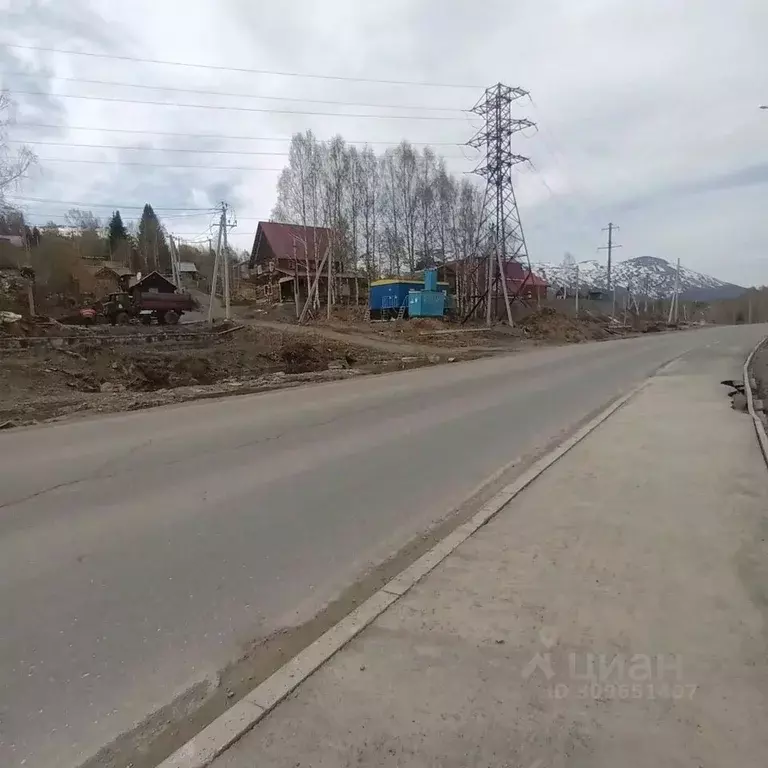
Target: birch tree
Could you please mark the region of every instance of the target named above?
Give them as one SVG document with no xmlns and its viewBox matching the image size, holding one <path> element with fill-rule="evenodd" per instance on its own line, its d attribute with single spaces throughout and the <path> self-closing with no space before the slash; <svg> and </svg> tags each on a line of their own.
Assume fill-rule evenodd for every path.
<svg viewBox="0 0 768 768">
<path fill-rule="evenodd" d="M 416 182 L 415 195 L 420 234 L 420 257 L 415 268 L 424 268 L 433 266 L 435 262 L 433 235 L 436 225 L 435 216 L 436 178 L 436 159 L 433 151 L 427 146 L 418 160 L 418 178 Z"/>
<path fill-rule="evenodd" d="M 417 176 L 418 170 L 417 157 L 413 148 L 409 143 L 404 141 L 396 148 L 394 153 L 397 183 L 397 194 L 399 198 L 408 269 L 412 273 L 416 267 L 416 236 L 418 195 L 417 186 Z"/>
<path fill-rule="evenodd" d="M 458 187 L 456 180 L 448 174 L 444 161 L 441 157 L 438 161 L 435 183 L 437 203 L 437 236 L 441 258 L 444 262 L 456 256 L 457 226 L 457 209 Z"/>
<path fill-rule="evenodd" d="M 377 258 L 377 238 L 379 195 L 380 184 L 379 161 L 371 148 L 366 145 L 361 154 L 361 182 L 364 192 L 362 213 L 363 225 L 363 243 L 365 270 L 370 281 L 380 272 L 381 266 Z"/>
<path fill-rule="evenodd" d="M 387 150 L 382 158 L 381 175 L 383 181 L 382 188 L 381 207 L 383 227 L 383 236 L 389 257 L 388 262 L 388 273 L 393 276 L 399 275 L 401 271 L 403 254 L 405 250 L 403 231 L 405 225 L 402 221 L 401 204 L 397 180 L 398 176 L 396 156 L 394 150 Z"/>
<path fill-rule="evenodd" d="M 378 156 L 370 146 L 360 149 L 347 145 L 340 135 L 327 142 L 317 141 L 310 131 L 292 138 L 288 162 L 278 181 L 278 198 L 272 217 L 282 222 L 300 224 L 305 228 L 303 236 L 308 240 L 307 229 L 321 227 L 330 229 L 335 262 L 346 268 L 362 268 L 370 279 L 386 274 L 395 276 L 454 258 L 466 258 L 475 248 L 482 196 L 475 185 L 467 179 L 459 181 L 446 170 L 445 161 L 428 148 L 418 152 L 406 141 Z M 314 255 L 318 265 L 324 254 L 317 253 L 317 236 L 306 250 Z"/>
</svg>

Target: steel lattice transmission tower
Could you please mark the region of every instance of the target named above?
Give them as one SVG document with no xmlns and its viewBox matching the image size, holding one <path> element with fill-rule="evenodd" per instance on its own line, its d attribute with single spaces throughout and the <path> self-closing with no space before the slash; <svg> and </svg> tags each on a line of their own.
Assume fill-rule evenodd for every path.
<svg viewBox="0 0 768 768">
<path fill-rule="evenodd" d="M 528 119 L 512 119 L 512 103 L 530 95 L 523 89 L 500 84 L 487 88 L 483 97 L 471 111 L 484 118 L 485 125 L 467 144 L 485 151 L 485 160 L 474 172 L 486 178 L 487 182 L 477 238 L 476 256 L 466 270 L 465 295 L 468 310 L 465 319 L 484 307 L 486 320 L 490 324 L 494 318 L 499 296 L 499 287 L 504 297 L 507 319 L 511 326 L 512 321 L 506 276 L 506 266 L 511 260 L 523 263 L 527 268 L 527 276 L 531 274 L 529 256 L 512 180 L 512 167 L 529 159 L 512 152 L 511 138 L 515 133 L 536 125 Z M 510 300 L 516 300 L 525 283 Z"/>
</svg>

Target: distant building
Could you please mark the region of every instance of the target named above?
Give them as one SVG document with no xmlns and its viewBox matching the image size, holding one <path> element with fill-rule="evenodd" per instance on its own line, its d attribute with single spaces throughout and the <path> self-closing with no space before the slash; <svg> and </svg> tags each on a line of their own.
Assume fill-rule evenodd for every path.
<svg viewBox="0 0 768 768">
<path fill-rule="evenodd" d="M 152 271 L 139 279 L 133 279 L 130 284 L 130 288 L 131 292 L 148 293 L 175 293 L 178 287 L 167 278 L 156 271 Z"/>
<path fill-rule="evenodd" d="M 95 292 L 97 296 L 104 296 L 114 293 L 128 290 L 131 279 L 135 273 L 129 268 L 118 262 L 110 261 L 101 261 L 88 266 L 88 270 L 93 276 L 95 283 Z"/>
<path fill-rule="evenodd" d="M 510 260 L 505 265 L 505 271 L 507 292 L 510 298 L 516 297 L 528 301 L 534 299 L 546 299 L 549 284 L 546 279 L 518 261 Z M 438 269 L 441 277 L 445 274 L 445 279 L 449 282 L 451 291 L 456 292 L 457 273 L 461 273 L 462 263 L 454 261 L 443 265 Z M 474 276 L 477 286 L 487 286 L 487 260 L 482 260 L 477 265 L 477 270 Z M 501 287 L 498 292 L 501 294 Z"/>
<path fill-rule="evenodd" d="M 181 261 L 178 265 L 179 274 L 181 278 L 189 278 L 193 280 L 198 280 L 200 276 L 197 266 L 194 262 L 186 261 Z"/>
<path fill-rule="evenodd" d="M 333 231 L 327 228 L 268 222 L 259 222 L 248 264 L 249 281 L 260 288 L 261 297 L 277 302 L 294 301 L 296 291 L 300 301 L 305 300 L 318 268 L 333 239 Z M 334 280 L 339 282 L 341 295 L 339 301 L 349 303 L 365 300 L 367 293 L 367 280 L 355 272 L 342 270 L 342 262 L 336 257 L 332 266 Z M 327 273 L 325 269 L 319 280 L 319 298 L 322 303 L 327 295 Z"/>
<path fill-rule="evenodd" d="M 519 261 L 509 261 L 506 265 L 506 275 L 508 292 L 511 296 L 518 295 L 523 298 L 528 299 L 546 299 L 549 285 L 547 280 L 521 264 Z"/>
</svg>

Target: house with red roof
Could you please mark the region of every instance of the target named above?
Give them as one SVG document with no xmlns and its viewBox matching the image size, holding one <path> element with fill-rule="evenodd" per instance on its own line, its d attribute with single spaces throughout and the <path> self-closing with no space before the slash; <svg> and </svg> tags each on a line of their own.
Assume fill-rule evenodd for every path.
<svg viewBox="0 0 768 768">
<path fill-rule="evenodd" d="M 277 302 L 295 302 L 297 295 L 300 301 L 304 301 L 326 253 L 330 251 L 335 239 L 333 230 L 322 227 L 313 227 L 275 222 L 259 222 L 248 264 L 249 281 L 259 287 L 262 297 Z M 332 271 L 337 303 L 353 303 L 367 299 L 367 280 L 354 271 L 345 270 L 340 258 L 333 256 Z M 327 262 L 319 281 L 319 297 L 322 304 L 327 296 Z"/>
</svg>

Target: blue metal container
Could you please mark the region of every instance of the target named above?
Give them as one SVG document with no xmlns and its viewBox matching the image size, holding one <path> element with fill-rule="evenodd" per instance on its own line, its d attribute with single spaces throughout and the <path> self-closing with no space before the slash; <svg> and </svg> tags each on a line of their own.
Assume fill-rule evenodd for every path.
<svg viewBox="0 0 768 768">
<path fill-rule="evenodd" d="M 371 282 L 369 290 L 369 304 L 370 314 L 372 318 L 397 316 L 402 306 L 406 309 L 404 314 L 409 315 L 409 292 L 421 292 L 424 288 L 424 283 L 418 280 L 398 279 L 383 279 Z M 437 283 L 437 292 L 444 296 L 449 288 L 448 283 Z"/>
<path fill-rule="evenodd" d="M 437 291 L 438 284 L 437 283 L 437 268 L 431 268 L 429 269 L 425 269 L 424 274 L 424 290 L 433 292 Z"/>
<path fill-rule="evenodd" d="M 409 291 L 423 285 L 420 281 L 384 279 L 372 282 L 369 291 L 369 307 L 372 313 L 395 310 L 395 314 L 403 305 L 407 305 Z"/>
<path fill-rule="evenodd" d="M 408 313 L 410 317 L 442 317 L 445 310 L 445 302 L 446 294 L 440 291 L 421 290 L 423 291 L 410 291 L 408 298 Z"/>
</svg>

